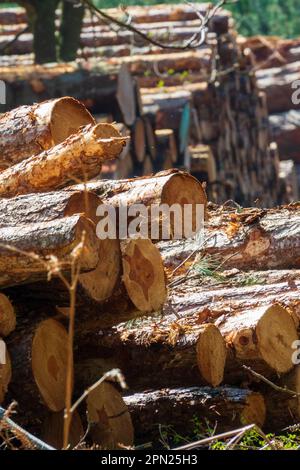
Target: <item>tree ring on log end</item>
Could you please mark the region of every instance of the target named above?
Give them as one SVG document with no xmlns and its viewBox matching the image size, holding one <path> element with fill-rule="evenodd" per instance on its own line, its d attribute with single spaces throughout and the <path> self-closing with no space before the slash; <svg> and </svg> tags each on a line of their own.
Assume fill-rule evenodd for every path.
<svg viewBox="0 0 300 470">
<path fill-rule="evenodd" d="M 265 402 L 263 396 L 259 393 L 251 393 L 247 398 L 245 407 L 241 414 L 241 424 L 246 425 L 253 424 L 253 423 L 260 427 L 262 427 L 264 424 L 266 416 L 266 407 Z"/>
<path fill-rule="evenodd" d="M 88 273 L 84 273 L 79 276 L 79 283 L 89 295 L 90 298 L 97 302 L 103 301 L 110 297 L 113 293 L 120 276 L 121 264 L 120 245 L 118 240 L 108 239 L 104 240 L 99 240 L 99 261 L 95 270 Z"/>
<path fill-rule="evenodd" d="M 47 319 L 39 324 L 34 335 L 32 346 L 32 368 L 35 381 L 42 396 L 46 404 L 51 411 L 60 411 L 64 408 L 65 402 L 66 373 L 67 371 L 67 354 L 68 334 L 66 330 L 60 323 L 53 319 Z"/>
<path fill-rule="evenodd" d="M 16 325 L 16 317 L 14 309 L 10 301 L 6 295 L 0 293 L 0 335 L 3 336 L 7 336 L 15 329 Z"/>
<path fill-rule="evenodd" d="M 134 432 L 131 418 L 124 400 L 114 386 L 109 383 L 104 382 L 89 394 L 87 401 L 88 420 L 92 423 L 91 432 L 91 436 L 94 443 L 100 445 L 102 449 L 109 449 L 107 450 L 119 449 L 123 446 L 133 446 Z"/>
<path fill-rule="evenodd" d="M 287 310 L 278 304 L 275 304 L 267 309 L 265 313 L 259 321 L 256 330 L 257 339 L 261 355 L 268 365 L 279 373 L 286 373 L 293 367 L 292 356 L 294 350 L 292 347 L 293 343 L 298 339 L 297 331 L 293 319 Z"/>
<path fill-rule="evenodd" d="M 43 441 L 54 447 L 56 449 L 63 449 L 63 440 L 64 418 L 64 411 L 54 413 L 49 413 L 45 420 L 43 424 L 42 437 Z M 71 421 L 69 437 L 69 448 L 73 449 L 75 447 L 79 444 L 84 435 L 84 431 L 82 423 L 80 416 L 77 411 L 73 412 Z"/>
<path fill-rule="evenodd" d="M 204 206 L 204 215 L 205 217 L 207 203 L 207 199 L 205 191 L 201 183 L 189 174 L 174 174 L 166 183 L 163 189 L 161 199 L 161 203 L 170 206 L 174 204 L 179 204 L 183 207 L 186 204 L 192 204 L 192 230 L 196 231 L 196 204 Z M 171 216 L 171 225 L 172 231 L 174 234 L 174 220 Z M 184 217 L 181 218 L 184 222 Z M 188 227 L 189 231 L 190 227 Z"/>
<path fill-rule="evenodd" d="M 162 259 L 159 251 L 155 245 L 148 239 L 133 239 L 122 243 L 121 242 L 123 270 L 123 280 L 128 294 L 131 300 L 138 310 L 146 312 L 155 311 L 161 309 L 166 299 L 167 294 L 164 269 Z"/>
<path fill-rule="evenodd" d="M 226 358 L 226 347 L 224 339 L 216 325 L 210 324 L 206 325 L 197 342 L 197 363 L 202 376 L 211 386 L 218 386 L 223 381 Z"/>
<path fill-rule="evenodd" d="M 71 97 L 63 97 L 55 102 L 52 110 L 50 124 L 51 135 L 53 140 L 53 145 L 56 145 L 62 142 L 71 135 L 77 132 L 80 127 L 89 124 L 95 124 L 95 120 L 82 103 Z"/>
</svg>

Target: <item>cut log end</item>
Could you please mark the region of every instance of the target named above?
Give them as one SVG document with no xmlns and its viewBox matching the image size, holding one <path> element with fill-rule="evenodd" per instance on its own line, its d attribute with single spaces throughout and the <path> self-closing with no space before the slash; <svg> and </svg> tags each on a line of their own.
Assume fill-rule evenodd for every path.
<svg viewBox="0 0 300 470">
<path fill-rule="evenodd" d="M 85 107 L 85 106 L 75 99 L 70 97 L 63 97 L 55 102 L 52 110 L 50 124 L 51 133 L 53 141 L 53 145 L 56 145 L 62 142 L 73 133 L 77 132 L 80 127 L 89 124 L 95 124 L 95 120 Z"/>
<path fill-rule="evenodd" d="M 5 363 L 3 364 L 0 363 L 0 405 L 4 400 L 5 396 L 7 392 L 8 386 L 11 380 L 12 374 L 12 369 L 10 357 L 8 352 L 6 349 L 6 352 Z"/>
<path fill-rule="evenodd" d="M 265 401 L 262 395 L 259 393 L 252 392 L 246 399 L 246 404 L 241 414 L 241 424 L 246 425 L 251 424 L 255 424 L 259 427 L 262 427 L 264 425 L 266 417 L 266 408 Z"/>
<path fill-rule="evenodd" d="M 63 449 L 63 439 L 64 417 L 64 411 L 55 413 L 49 413 L 45 420 L 43 424 L 42 436 L 42 440 L 50 445 L 56 449 Z M 74 449 L 80 442 L 84 435 L 84 431 L 81 419 L 78 413 L 75 411 L 72 416 L 70 428 L 69 439 L 69 448 Z"/>
<path fill-rule="evenodd" d="M 66 373 L 67 369 L 67 353 L 68 333 L 60 323 L 53 319 L 48 319 L 40 323 L 36 330 L 32 344 L 32 367 L 34 378 L 43 399 L 48 407 L 51 411 L 60 411 L 64 408 L 65 400 Z"/>
<path fill-rule="evenodd" d="M 0 294 L 0 336 L 4 336 L 3 337 L 7 336 L 15 329 L 16 325 L 16 316 L 14 308 L 7 296 L 3 294 Z"/>
<path fill-rule="evenodd" d="M 81 274 L 79 277 L 79 282 L 88 295 L 90 299 L 99 302 L 104 301 L 112 295 L 116 285 L 120 276 L 121 263 L 120 250 L 120 246 L 117 240 L 108 240 L 100 240 L 99 255 L 99 261 L 96 269 L 88 273 Z"/>
<path fill-rule="evenodd" d="M 98 445 L 103 449 L 119 449 L 133 445 L 134 433 L 131 418 L 124 400 L 114 386 L 109 383 L 104 382 L 89 394 L 87 401 L 88 418 L 89 422 L 93 423 L 91 431 L 91 437 L 94 443 Z"/>
<path fill-rule="evenodd" d="M 226 347 L 225 342 L 218 328 L 212 324 L 209 324 L 204 326 L 197 343 L 197 358 L 198 366 L 202 376 L 208 383 L 214 387 L 219 385 L 223 381 L 226 358 Z"/>
<path fill-rule="evenodd" d="M 131 300 L 137 309 L 141 311 L 148 312 L 159 310 L 163 305 L 166 299 L 167 292 L 166 287 L 164 269 L 160 253 L 154 244 L 149 239 L 132 239 L 121 243 L 123 270 L 123 280 L 128 294 Z"/>
<path fill-rule="evenodd" d="M 264 360 L 275 370 L 279 373 L 283 373 L 287 372 L 293 367 L 292 356 L 294 351 L 292 347 L 293 343 L 298 339 L 298 336 L 294 322 L 288 311 L 276 303 L 267 309 L 257 326 L 256 332 L 261 354 Z"/>
</svg>

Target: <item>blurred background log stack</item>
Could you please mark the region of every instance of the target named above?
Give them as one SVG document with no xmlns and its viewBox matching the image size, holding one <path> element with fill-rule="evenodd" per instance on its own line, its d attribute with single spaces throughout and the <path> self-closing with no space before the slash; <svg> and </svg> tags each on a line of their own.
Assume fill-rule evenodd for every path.
<svg viewBox="0 0 300 470">
<path fill-rule="evenodd" d="M 270 126 L 272 139 L 277 143 L 279 152 L 280 160 L 287 161 L 290 163 L 280 162 L 280 180 L 285 175 L 288 167 L 288 174 L 293 176 L 288 176 L 288 180 L 292 179 L 297 181 L 297 186 L 299 189 L 300 173 L 299 141 L 300 131 L 299 108 L 299 88 L 300 42 L 298 38 L 289 40 L 276 37 L 255 36 L 248 38 L 239 37 L 238 42 L 244 50 L 246 50 L 251 54 L 256 74 L 258 87 L 266 94 Z M 299 196 L 298 191 L 292 192 L 288 189 L 284 197 L 286 202 L 296 200 Z"/>
<path fill-rule="evenodd" d="M 121 133 L 126 136 L 131 135 L 131 142 L 122 153 L 119 164 L 111 162 L 102 166 L 105 177 L 120 178 L 145 175 L 174 167 L 185 168 L 206 181 L 209 197 L 217 203 L 232 198 L 242 205 L 257 204 L 267 207 L 297 197 L 291 190 L 291 185 L 286 186 L 279 167 L 278 154 L 271 145 L 272 135 L 269 131 L 267 104 L 270 100 L 267 87 L 267 96 L 258 90 L 253 72 L 254 61 L 248 47 L 259 49 L 255 41 L 247 46 L 237 34 L 232 16 L 228 11 L 220 8 L 208 24 L 205 41 L 195 49 L 171 51 L 150 43 L 125 28 L 114 31 L 100 18 L 87 14 L 84 20 L 77 63 L 33 66 L 32 41 L 31 34 L 21 35 L 5 52 L 0 61 L 0 75 L 7 83 L 7 108 L 64 95 L 71 95 L 82 101 L 96 116 L 98 122 L 122 122 Z M 181 46 L 199 31 L 199 18 L 195 9 L 185 4 L 173 6 L 129 7 L 128 12 L 134 25 L 155 41 L 166 45 Z M 0 13 L 0 42 L 7 42 L 26 25 L 25 10 L 2 9 Z M 117 9 L 108 9 L 107 14 L 122 19 L 125 13 Z M 205 15 L 209 10 L 209 4 L 199 4 L 201 14 Z M 292 45 L 283 44 L 279 50 L 290 51 Z M 207 145 L 208 158 L 204 158 L 203 154 L 202 145 Z M 276 133 L 280 154 L 281 149 Z"/>
</svg>

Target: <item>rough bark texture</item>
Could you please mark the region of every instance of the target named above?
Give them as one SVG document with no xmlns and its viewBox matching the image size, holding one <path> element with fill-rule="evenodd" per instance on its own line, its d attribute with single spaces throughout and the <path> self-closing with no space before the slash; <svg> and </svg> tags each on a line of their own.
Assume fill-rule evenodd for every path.
<svg viewBox="0 0 300 470">
<path fill-rule="evenodd" d="M 90 125 L 83 128 L 76 134 L 69 137 L 63 142 L 50 149 L 28 159 L 0 173 L 0 195 L 4 197 L 8 197 L 35 192 L 49 191 L 68 184 L 70 181 L 79 180 L 84 181 L 98 174 L 101 170 L 101 165 L 103 161 L 113 159 L 117 157 L 123 148 L 126 139 L 122 138 L 119 133 L 112 125 L 106 124 L 99 124 L 95 126 Z"/>
<path fill-rule="evenodd" d="M 83 250 L 79 258 L 82 271 L 89 271 L 96 267 L 99 257 L 98 249 L 99 247 L 98 240 L 95 235 L 93 223 L 87 219 L 78 215 L 52 221 L 11 227 L 0 228 L 0 283 L 2 287 L 6 287 L 47 278 L 49 270 L 54 272 L 60 266 L 61 272 L 69 272 L 71 268 L 73 250 L 83 241 L 83 232 L 85 232 L 84 245 Z M 51 260 L 50 255 L 57 256 L 57 261 Z"/>
<path fill-rule="evenodd" d="M 44 193 L 36 193 L 14 197 L 9 199 L 0 199 L 0 228 L 10 227 L 28 224 L 52 221 L 76 214 L 84 214 L 84 216 L 92 220 L 96 220 L 96 210 L 101 201 L 95 194 L 89 192 L 79 191 L 55 191 Z"/>
<path fill-rule="evenodd" d="M 132 417 L 136 437 L 140 440 L 151 438 L 158 442 L 158 426 L 172 426 L 174 430 L 184 436 L 192 435 L 195 424 L 195 418 L 207 430 L 207 421 L 214 427 L 216 423 L 216 432 L 228 431 L 239 427 L 243 425 L 255 423 L 260 426 L 264 425 L 265 417 L 265 404 L 262 395 L 245 389 L 229 388 L 222 387 L 213 389 L 207 387 L 199 388 L 195 387 L 189 388 L 165 389 L 126 396 L 124 398 Z"/>
<path fill-rule="evenodd" d="M 162 232 L 160 219 L 155 216 L 151 217 L 150 210 L 152 205 L 167 204 L 169 207 L 176 203 L 183 207 L 186 204 L 192 204 L 192 212 L 191 222 L 188 228 L 196 229 L 196 223 L 197 205 L 203 205 L 203 211 L 205 214 L 207 200 L 206 195 L 201 183 L 187 173 L 177 170 L 161 171 L 154 176 L 122 180 L 103 180 L 87 183 L 87 189 L 96 193 L 105 203 L 118 208 L 124 205 L 128 207 L 133 205 L 142 204 L 149 208 L 148 213 L 151 218 L 151 222 L 157 221 L 157 234 L 149 232 L 150 239 L 156 240 L 162 237 L 166 238 L 174 236 L 175 228 L 179 228 L 175 225 L 176 220 L 171 217 L 170 222 L 164 224 L 167 235 Z M 184 236 L 186 228 L 182 226 L 182 236 Z M 76 186 L 71 189 L 82 189 L 82 186 Z M 133 218 L 128 217 L 128 223 Z M 125 231 L 127 234 L 127 227 Z"/>
<path fill-rule="evenodd" d="M 222 383 L 226 357 L 225 343 L 218 329 L 213 325 L 201 325 L 197 327 L 184 329 L 184 326 L 173 323 L 165 324 L 161 328 L 157 319 L 142 318 L 132 322 L 123 323 L 111 328 L 103 329 L 96 328 L 96 323 L 92 324 L 89 329 L 82 328 L 76 339 L 76 355 L 78 360 L 77 371 L 81 377 L 89 377 L 91 383 L 112 367 L 119 367 L 122 371 L 129 386 L 135 389 L 141 389 L 174 385 L 181 385 L 183 376 L 185 384 L 195 385 L 208 384 L 214 386 Z"/>
<path fill-rule="evenodd" d="M 209 220 L 205 228 L 205 237 L 203 242 L 188 241 L 176 241 L 169 243 L 161 243 L 159 247 L 166 266 L 170 268 L 176 267 L 188 258 L 189 262 L 195 259 L 196 255 L 211 255 L 222 264 L 222 268 L 236 268 L 245 270 L 258 269 L 288 269 L 300 267 L 300 211 L 299 204 L 295 204 L 275 209 L 264 210 L 260 209 L 245 209 L 238 213 L 234 210 L 226 211 L 221 207 L 215 211 L 208 212 Z"/>
<path fill-rule="evenodd" d="M 47 150 L 60 143 L 70 135 L 78 130 L 80 126 L 95 123 L 94 119 L 83 105 L 78 101 L 69 97 L 64 97 L 51 100 L 29 106 L 22 106 L 17 108 L 2 115 L 0 121 L 0 169 L 4 169 L 29 157 L 41 153 L 42 150 Z"/>
</svg>

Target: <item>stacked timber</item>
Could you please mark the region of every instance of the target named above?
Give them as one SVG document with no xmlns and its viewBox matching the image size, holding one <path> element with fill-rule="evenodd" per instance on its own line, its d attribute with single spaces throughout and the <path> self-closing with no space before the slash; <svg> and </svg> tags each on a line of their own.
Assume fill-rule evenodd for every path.
<svg viewBox="0 0 300 470">
<path fill-rule="evenodd" d="M 297 175 L 299 171 L 298 139 L 300 134 L 299 107 L 299 57 L 300 46 L 299 39 L 287 40 L 276 37 L 270 37 L 259 36 L 250 38 L 238 38 L 238 42 L 241 46 L 251 57 L 259 89 L 266 94 L 267 105 L 269 114 L 269 123 L 272 140 L 277 144 L 281 160 L 293 160 L 294 164 L 294 169 L 288 170 L 288 174 L 293 173 Z M 287 177 L 288 182 L 286 185 L 281 177 L 287 173 L 287 164 L 283 163 L 280 179 L 281 194 L 280 198 L 280 202 L 284 203 L 293 200 L 297 200 L 297 189 L 294 191 L 290 181 L 291 177 Z"/>
<path fill-rule="evenodd" d="M 29 65 L 33 58 L 32 53 L 1 57 L 0 75 L 7 83 L 7 108 L 58 96 L 72 94 L 95 112 L 102 114 L 101 122 L 123 122 L 122 135 L 131 136 L 131 140 L 122 153 L 119 164 L 113 160 L 103 166 L 103 177 L 116 179 L 147 175 L 176 166 L 185 168 L 206 181 L 209 195 L 216 202 L 233 199 L 242 205 L 258 203 L 266 207 L 287 201 L 289 190 L 279 176 L 277 156 L 270 145 L 273 136 L 269 131 L 267 104 L 270 100 L 268 90 L 264 93 L 258 91 L 253 73 L 254 58 L 250 50 L 237 35 L 231 13 L 219 8 L 208 24 L 208 29 L 203 42 L 197 49 L 176 50 L 176 45 L 182 47 L 194 34 L 199 33 L 199 15 L 190 5 L 158 5 L 154 9 L 149 7 L 130 7 L 126 13 L 116 9 L 104 10 L 110 15 L 125 20 L 129 14 L 133 24 L 155 43 L 150 43 L 125 29 L 113 31 L 107 23 L 94 16 L 85 18 L 82 31 L 82 48 L 80 52 L 80 60 L 76 63 L 40 66 Z M 17 24 L 12 25 L 11 10 L 4 10 L 2 18 L 3 32 L 0 42 L 8 42 L 11 37 L 9 29 L 14 25 L 15 33 L 20 30 L 24 17 L 24 12 L 15 14 Z M 195 166 L 198 145 L 209 146 L 210 159 L 201 159 L 201 170 Z M 16 53 L 31 42 L 26 35 L 22 35 L 12 45 Z M 198 7 L 203 14 L 209 14 L 210 4 L 202 4 Z M 173 45 L 174 50 L 165 49 L 159 45 Z M 259 87 L 262 78 L 258 76 Z"/>
</svg>

